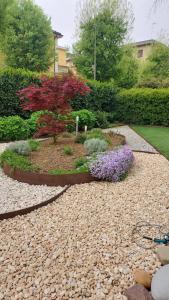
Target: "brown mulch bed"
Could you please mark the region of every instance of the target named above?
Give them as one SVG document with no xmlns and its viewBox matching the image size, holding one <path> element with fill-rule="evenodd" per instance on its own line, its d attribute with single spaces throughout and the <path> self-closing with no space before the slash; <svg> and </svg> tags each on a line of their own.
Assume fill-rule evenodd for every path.
<svg viewBox="0 0 169 300">
<path fill-rule="evenodd" d="M 84 144 L 78 144 L 74 142 L 75 138 L 74 137 L 68 138 L 59 137 L 57 143 L 53 145 L 53 140 L 52 138 L 46 139 L 48 140 L 41 141 L 41 146 L 38 151 L 32 152 L 31 157 L 31 162 L 35 165 L 39 167 L 39 172 L 42 173 L 47 173 L 51 170 L 58 169 L 63 169 L 68 170 L 73 169 L 75 168 L 74 164 L 75 160 L 79 159 L 81 157 L 86 155 L 87 154 L 83 145 Z M 124 143 L 124 137 L 119 135 L 113 135 L 110 135 L 112 140 L 112 145 L 110 146 L 110 150 L 115 147 L 120 145 Z M 64 152 L 64 147 L 66 146 L 70 146 L 73 150 L 73 154 L 71 155 L 65 155 Z"/>
</svg>

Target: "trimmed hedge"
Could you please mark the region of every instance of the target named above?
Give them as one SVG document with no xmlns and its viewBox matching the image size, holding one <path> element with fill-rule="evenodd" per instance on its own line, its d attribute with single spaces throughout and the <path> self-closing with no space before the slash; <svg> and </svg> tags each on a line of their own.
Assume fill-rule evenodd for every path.
<svg viewBox="0 0 169 300">
<path fill-rule="evenodd" d="M 146 88 L 144 89 L 138 88 L 136 89 L 124 90 L 119 93 L 117 101 L 118 103 L 116 114 L 117 121 L 121 121 L 124 123 L 138 124 L 153 125 L 160 125 L 169 126 L 169 89 L 154 89 Z"/>
<path fill-rule="evenodd" d="M 26 139 L 31 136 L 30 129 L 29 125 L 27 121 L 18 116 L 12 116 L 10 117 L 0 117 L 0 141 L 9 141 L 22 140 Z"/>
<path fill-rule="evenodd" d="M 112 83 L 102 83 L 95 81 L 87 81 L 87 86 L 91 87 L 91 92 L 84 97 L 85 96 L 79 96 L 74 99 L 71 103 L 73 109 L 76 110 L 86 109 L 92 111 L 101 111 L 110 112 L 115 110 L 116 104 L 117 89 L 114 87 Z"/>
<path fill-rule="evenodd" d="M 8 69 L 4 69 L 0 70 L 0 116 L 12 116 L 17 115 L 26 118 L 30 116 L 30 113 L 22 110 L 20 106 L 20 101 L 17 95 L 18 90 L 19 90 L 33 83 L 40 83 L 39 74 L 35 73 L 21 69 L 17 69 L 7 68 Z"/>
</svg>

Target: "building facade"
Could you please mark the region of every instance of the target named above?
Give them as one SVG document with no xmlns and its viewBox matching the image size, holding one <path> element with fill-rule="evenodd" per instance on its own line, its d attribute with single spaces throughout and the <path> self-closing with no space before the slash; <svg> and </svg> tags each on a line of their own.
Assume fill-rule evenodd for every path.
<svg viewBox="0 0 169 300">
<path fill-rule="evenodd" d="M 158 42 L 152 39 L 153 40 L 148 40 L 134 43 L 132 44 L 136 49 L 136 57 L 138 60 L 143 62 L 147 60 L 151 53 L 153 47 L 157 42 L 158 44 Z"/>
</svg>

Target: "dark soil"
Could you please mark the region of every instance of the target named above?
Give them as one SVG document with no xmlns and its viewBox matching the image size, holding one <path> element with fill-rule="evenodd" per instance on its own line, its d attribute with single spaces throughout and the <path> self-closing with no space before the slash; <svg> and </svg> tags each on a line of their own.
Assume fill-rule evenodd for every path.
<svg viewBox="0 0 169 300">
<path fill-rule="evenodd" d="M 74 137 L 68 138 L 59 137 L 56 144 L 53 144 L 53 140 L 52 138 L 42 141 L 39 150 L 31 153 L 31 161 L 34 165 L 38 166 L 40 170 L 39 172 L 42 173 L 47 173 L 51 170 L 58 169 L 64 169 L 66 170 L 75 169 L 75 167 L 74 162 L 81 157 L 86 155 L 87 154 L 83 145 L 84 144 L 78 144 L 74 142 L 75 138 Z M 120 135 L 113 134 L 112 136 L 111 134 L 112 144 L 109 148 L 110 150 L 117 146 L 124 144 L 124 137 Z M 70 146 L 73 150 L 73 154 L 71 155 L 66 155 L 64 152 L 64 147 L 66 146 Z"/>
</svg>

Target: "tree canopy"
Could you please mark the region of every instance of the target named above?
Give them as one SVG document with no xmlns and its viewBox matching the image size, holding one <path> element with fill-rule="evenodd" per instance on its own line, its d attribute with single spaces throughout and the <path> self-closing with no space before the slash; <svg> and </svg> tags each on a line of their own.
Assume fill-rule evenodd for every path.
<svg viewBox="0 0 169 300">
<path fill-rule="evenodd" d="M 141 76 L 148 78 L 155 78 L 162 79 L 169 78 L 169 47 L 161 43 L 156 43 L 153 47 L 152 52 L 150 55 L 143 71 L 143 75 Z"/>
<path fill-rule="evenodd" d="M 50 19 L 43 13 L 42 9 L 38 6 L 31 0 L 15 0 L 14 5 L 10 7 L 9 16 L 4 36 L 3 51 L 7 58 L 7 62 L 9 66 L 19 68 L 23 68 L 28 69 L 32 71 L 46 71 L 51 63 L 52 59 L 52 44 L 53 38 L 51 24 Z"/>
<path fill-rule="evenodd" d="M 94 55 L 96 56 L 96 79 L 102 81 L 107 81 L 117 76 L 117 65 L 121 57 L 121 46 L 128 32 L 128 30 L 132 22 L 132 17 L 129 12 L 128 5 L 126 2 L 117 0 L 83 0 L 80 2 L 79 25 L 79 38 L 74 47 L 74 62 L 79 72 L 83 75 L 90 79 L 93 78 Z"/>
</svg>

